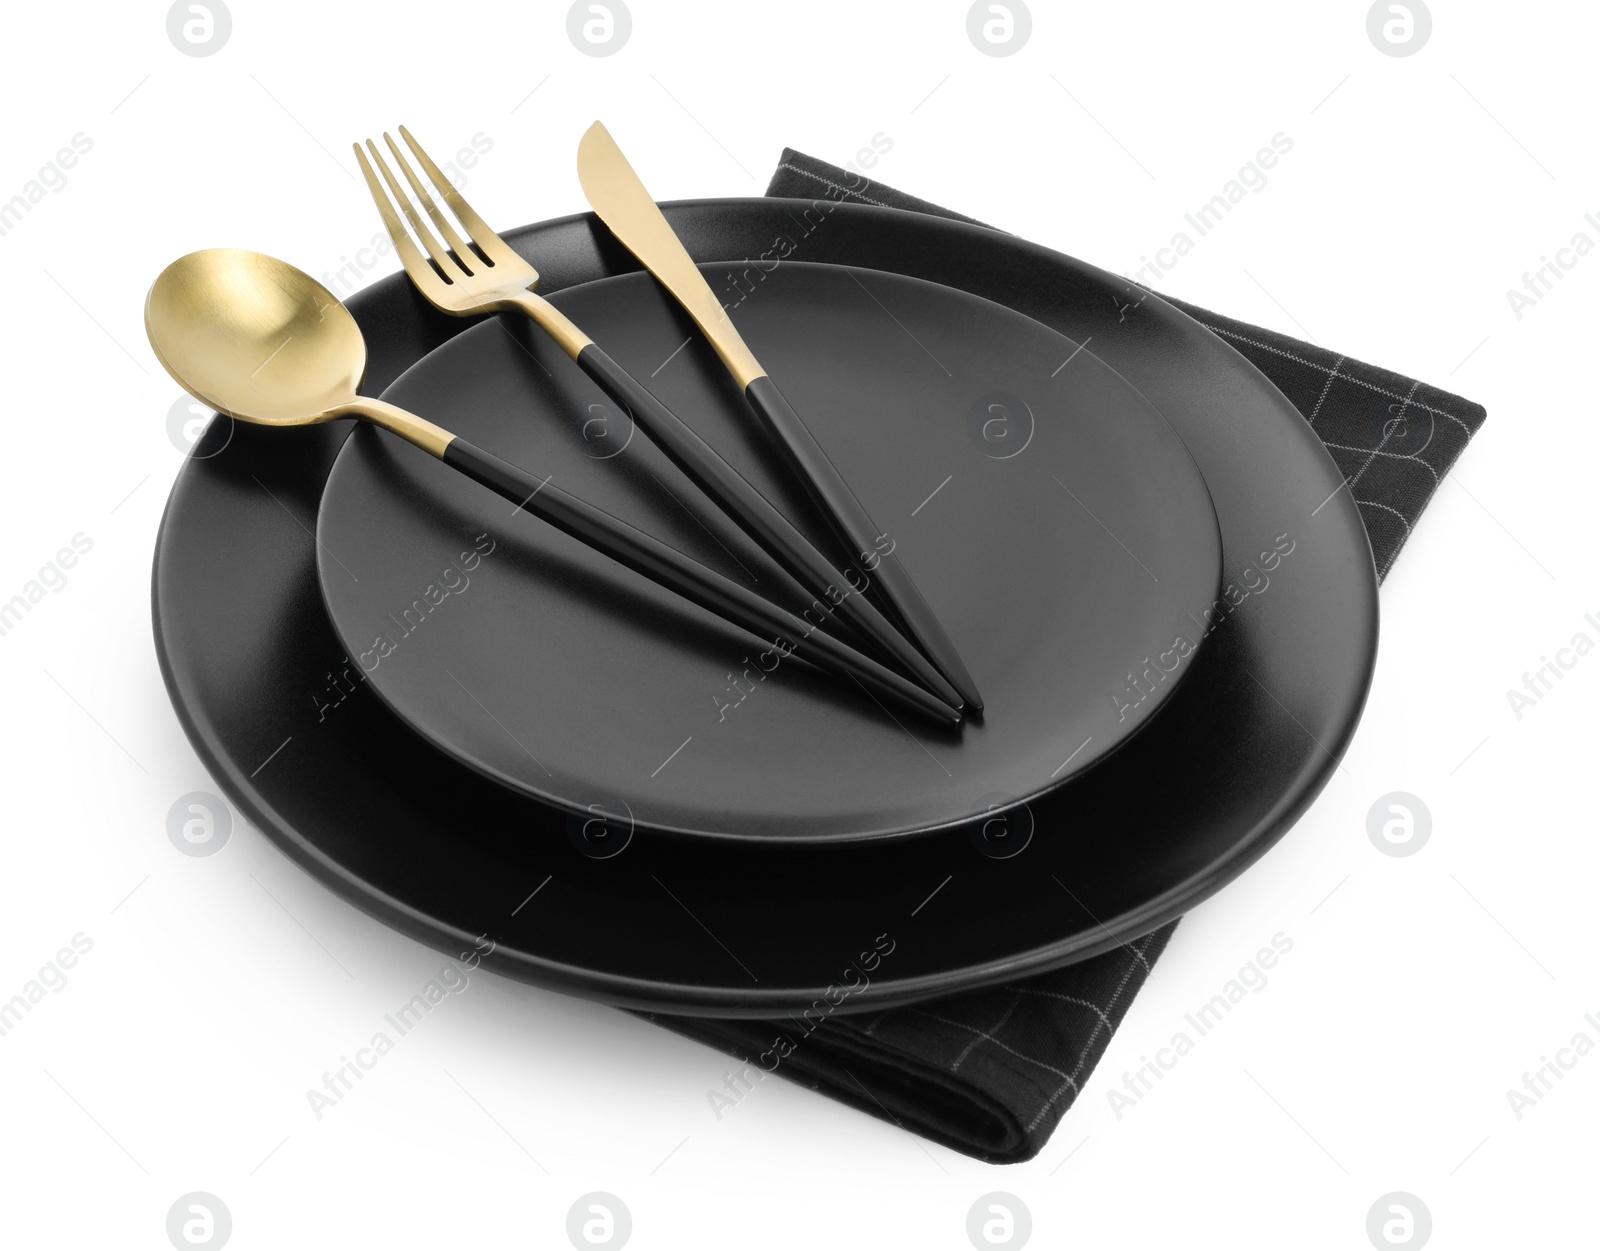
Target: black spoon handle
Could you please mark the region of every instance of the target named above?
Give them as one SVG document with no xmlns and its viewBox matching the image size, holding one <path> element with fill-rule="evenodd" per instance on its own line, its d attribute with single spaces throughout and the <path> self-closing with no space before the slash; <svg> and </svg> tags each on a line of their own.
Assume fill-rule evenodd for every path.
<svg viewBox="0 0 1600 1251">
<path fill-rule="evenodd" d="M 946 702 L 959 707 L 962 697 L 929 661 L 862 595 L 871 578 L 858 570 L 853 584 L 757 489 L 675 413 L 592 341 L 577 354 L 575 360 L 609 397 L 631 412 L 636 422 L 677 467 L 814 597 L 813 609 L 823 613 L 835 612 L 918 682 Z"/>
<path fill-rule="evenodd" d="M 606 512 L 458 437 L 444 447 L 441 458 L 445 463 L 583 543 L 704 608 L 768 641 L 782 656 L 794 652 L 817 666 L 854 678 L 871 693 L 947 726 L 959 723 L 960 713 L 935 696 L 792 614 Z"/>
<path fill-rule="evenodd" d="M 938 669 L 952 684 L 969 710 L 981 713 L 984 703 L 964 662 L 908 572 L 893 551 L 893 541 L 873 521 L 817 441 L 769 377 L 764 374 L 750 381 L 744 394 L 752 408 L 767 425 L 787 455 L 801 482 L 863 567 L 873 571 L 887 606 Z"/>
</svg>

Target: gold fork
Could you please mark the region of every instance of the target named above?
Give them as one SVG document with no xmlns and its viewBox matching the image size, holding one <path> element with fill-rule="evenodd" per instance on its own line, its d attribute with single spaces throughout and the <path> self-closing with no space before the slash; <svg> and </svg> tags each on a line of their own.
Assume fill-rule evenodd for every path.
<svg viewBox="0 0 1600 1251">
<path fill-rule="evenodd" d="M 462 239 L 389 133 L 383 137 L 404 179 L 438 232 L 436 236 L 408 197 L 375 143 L 353 146 L 368 187 L 409 278 L 424 297 L 442 311 L 462 317 L 520 310 L 547 332 L 610 398 L 632 414 L 635 422 L 688 477 L 814 597 L 805 617 L 820 624 L 840 619 L 923 686 L 952 707 L 961 708 L 961 697 L 934 665 L 885 618 L 863 593 L 869 577 L 857 567 L 854 579 L 839 571 L 770 501 L 656 397 L 610 357 L 557 308 L 531 289 L 540 279 L 536 269 L 487 226 L 403 125 L 400 135 L 471 241 Z M 409 234 L 394 204 L 411 227 Z"/>
<path fill-rule="evenodd" d="M 531 289 L 540 281 L 538 271 L 485 224 L 403 125 L 400 134 L 475 246 L 469 247 L 439 207 L 389 133 L 383 137 L 410 188 L 445 242 L 442 246 L 400 186 L 376 145 L 368 139 L 373 165 L 358 143 L 353 147 L 370 192 L 408 276 L 424 297 L 440 310 L 461 317 L 520 310 L 529 316 L 575 360 L 592 341 L 559 310 Z M 396 202 L 428 254 L 426 258 L 393 208 Z M 372 167 L 375 163 L 394 198 L 387 196 Z"/>
</svg>

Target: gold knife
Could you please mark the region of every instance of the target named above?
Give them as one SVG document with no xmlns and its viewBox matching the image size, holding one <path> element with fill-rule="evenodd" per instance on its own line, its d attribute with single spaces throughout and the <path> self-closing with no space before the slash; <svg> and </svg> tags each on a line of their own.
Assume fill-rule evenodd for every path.
<svg viewBox="0 0 1600 1251">
<path fill-rule="evenodd" d="M 864 571 L 875 574 L 883 606 L 961 696 L 966 710 L 979 714 L 984 706 L 974 681 L 942 626 L 895 553 L 893 540 L 875 524 L 842 476 L 746 345 L 722 305 L 605 127 L 597 120 L 581 139 L 577 161 L 580 183 L 594 212 L 691 316 L 743 390 L 747 401 L 782 446 L 794 472 Z"/>
</svg>

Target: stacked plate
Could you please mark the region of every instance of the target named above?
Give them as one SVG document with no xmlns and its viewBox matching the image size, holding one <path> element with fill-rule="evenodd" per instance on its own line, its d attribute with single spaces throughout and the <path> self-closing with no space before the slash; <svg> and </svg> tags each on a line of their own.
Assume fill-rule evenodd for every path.
<svg viewBox="0 0 1600 1251">
<path fill-rule="evenodd" d="M 948 731 L 916 722 L 630 573 L 384 433 L 343 423 L 280 433 L 216 418 L 180 475 L 163 522 L 153 582 L 157 644 L 171 695 L 193 741 L 231 797 L 278 845 L 361 908 L 450 951 L 494 943 L 485 963 L 511 976 L 630 1006 L 700 1014 L 779 1016 L 827 999 L 838 1012 L 882 1008 L 1077 961 L 1149 931 L 1215 890 L 1263 853 L 1317 794 L 1355 728 L 1376 653 L 1376 586 L 1364 528 L 1339 473 L 1296 409 L 1241 357 L 1187 317 L 1133 285 L 1059 255 L 972 225 L 865 206 L 758 200 L 686 202 L 665 210 L 693 256 L 736 258 L 701 267 L 756 353 L 892 541 L 985 694 L 985 712 Z M 520 318 L 466 323 L 436 313 L 397 276 L 350 301 L 371 353 L 364 387 L 566 487 L 759 593 L 781 595 L 787 577 L 716 510 L 555 345 Z M 690 321 L 591 216 L 533 225 L 506 237 L 541 269 L 545 293 L 822 546 L 828 533 Z"/>
</svg>

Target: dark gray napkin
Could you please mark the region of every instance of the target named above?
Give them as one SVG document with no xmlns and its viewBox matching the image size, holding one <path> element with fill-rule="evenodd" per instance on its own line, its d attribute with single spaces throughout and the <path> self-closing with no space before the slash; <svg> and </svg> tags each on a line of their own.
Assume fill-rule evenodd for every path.
<svg viewBox="0 0 1600 1251">
<path fill-rule="evenodd" d="M 814 1025 L 794 1020 L 743 1021 L 652 1015 L 654 1022 L 740 1058 L 728 1081 L 730 1098 L 765 1076 L 756 1059 L 784 1037 L 794 1045 L 775 1072 L 978 1159 L 1001 1163 L 1028 1160 L 1040 1151 L 1088 1078 L 1178 922 L 1172 922 L 1135 942 L 1079 964 L 996 987 L 873 1014 L 828 1017 Z M 1435 489 L 1486 417 L 1483 407 L 1414 379 L 1163 296 L 1240 351 L 1300 409 L 1344 472 L 1368 529 L 1379 577 L 1386 575 Z M 974 221 L 787 148 L 767 190 L 769 196 L 847 200 Z"/>
</svg>

